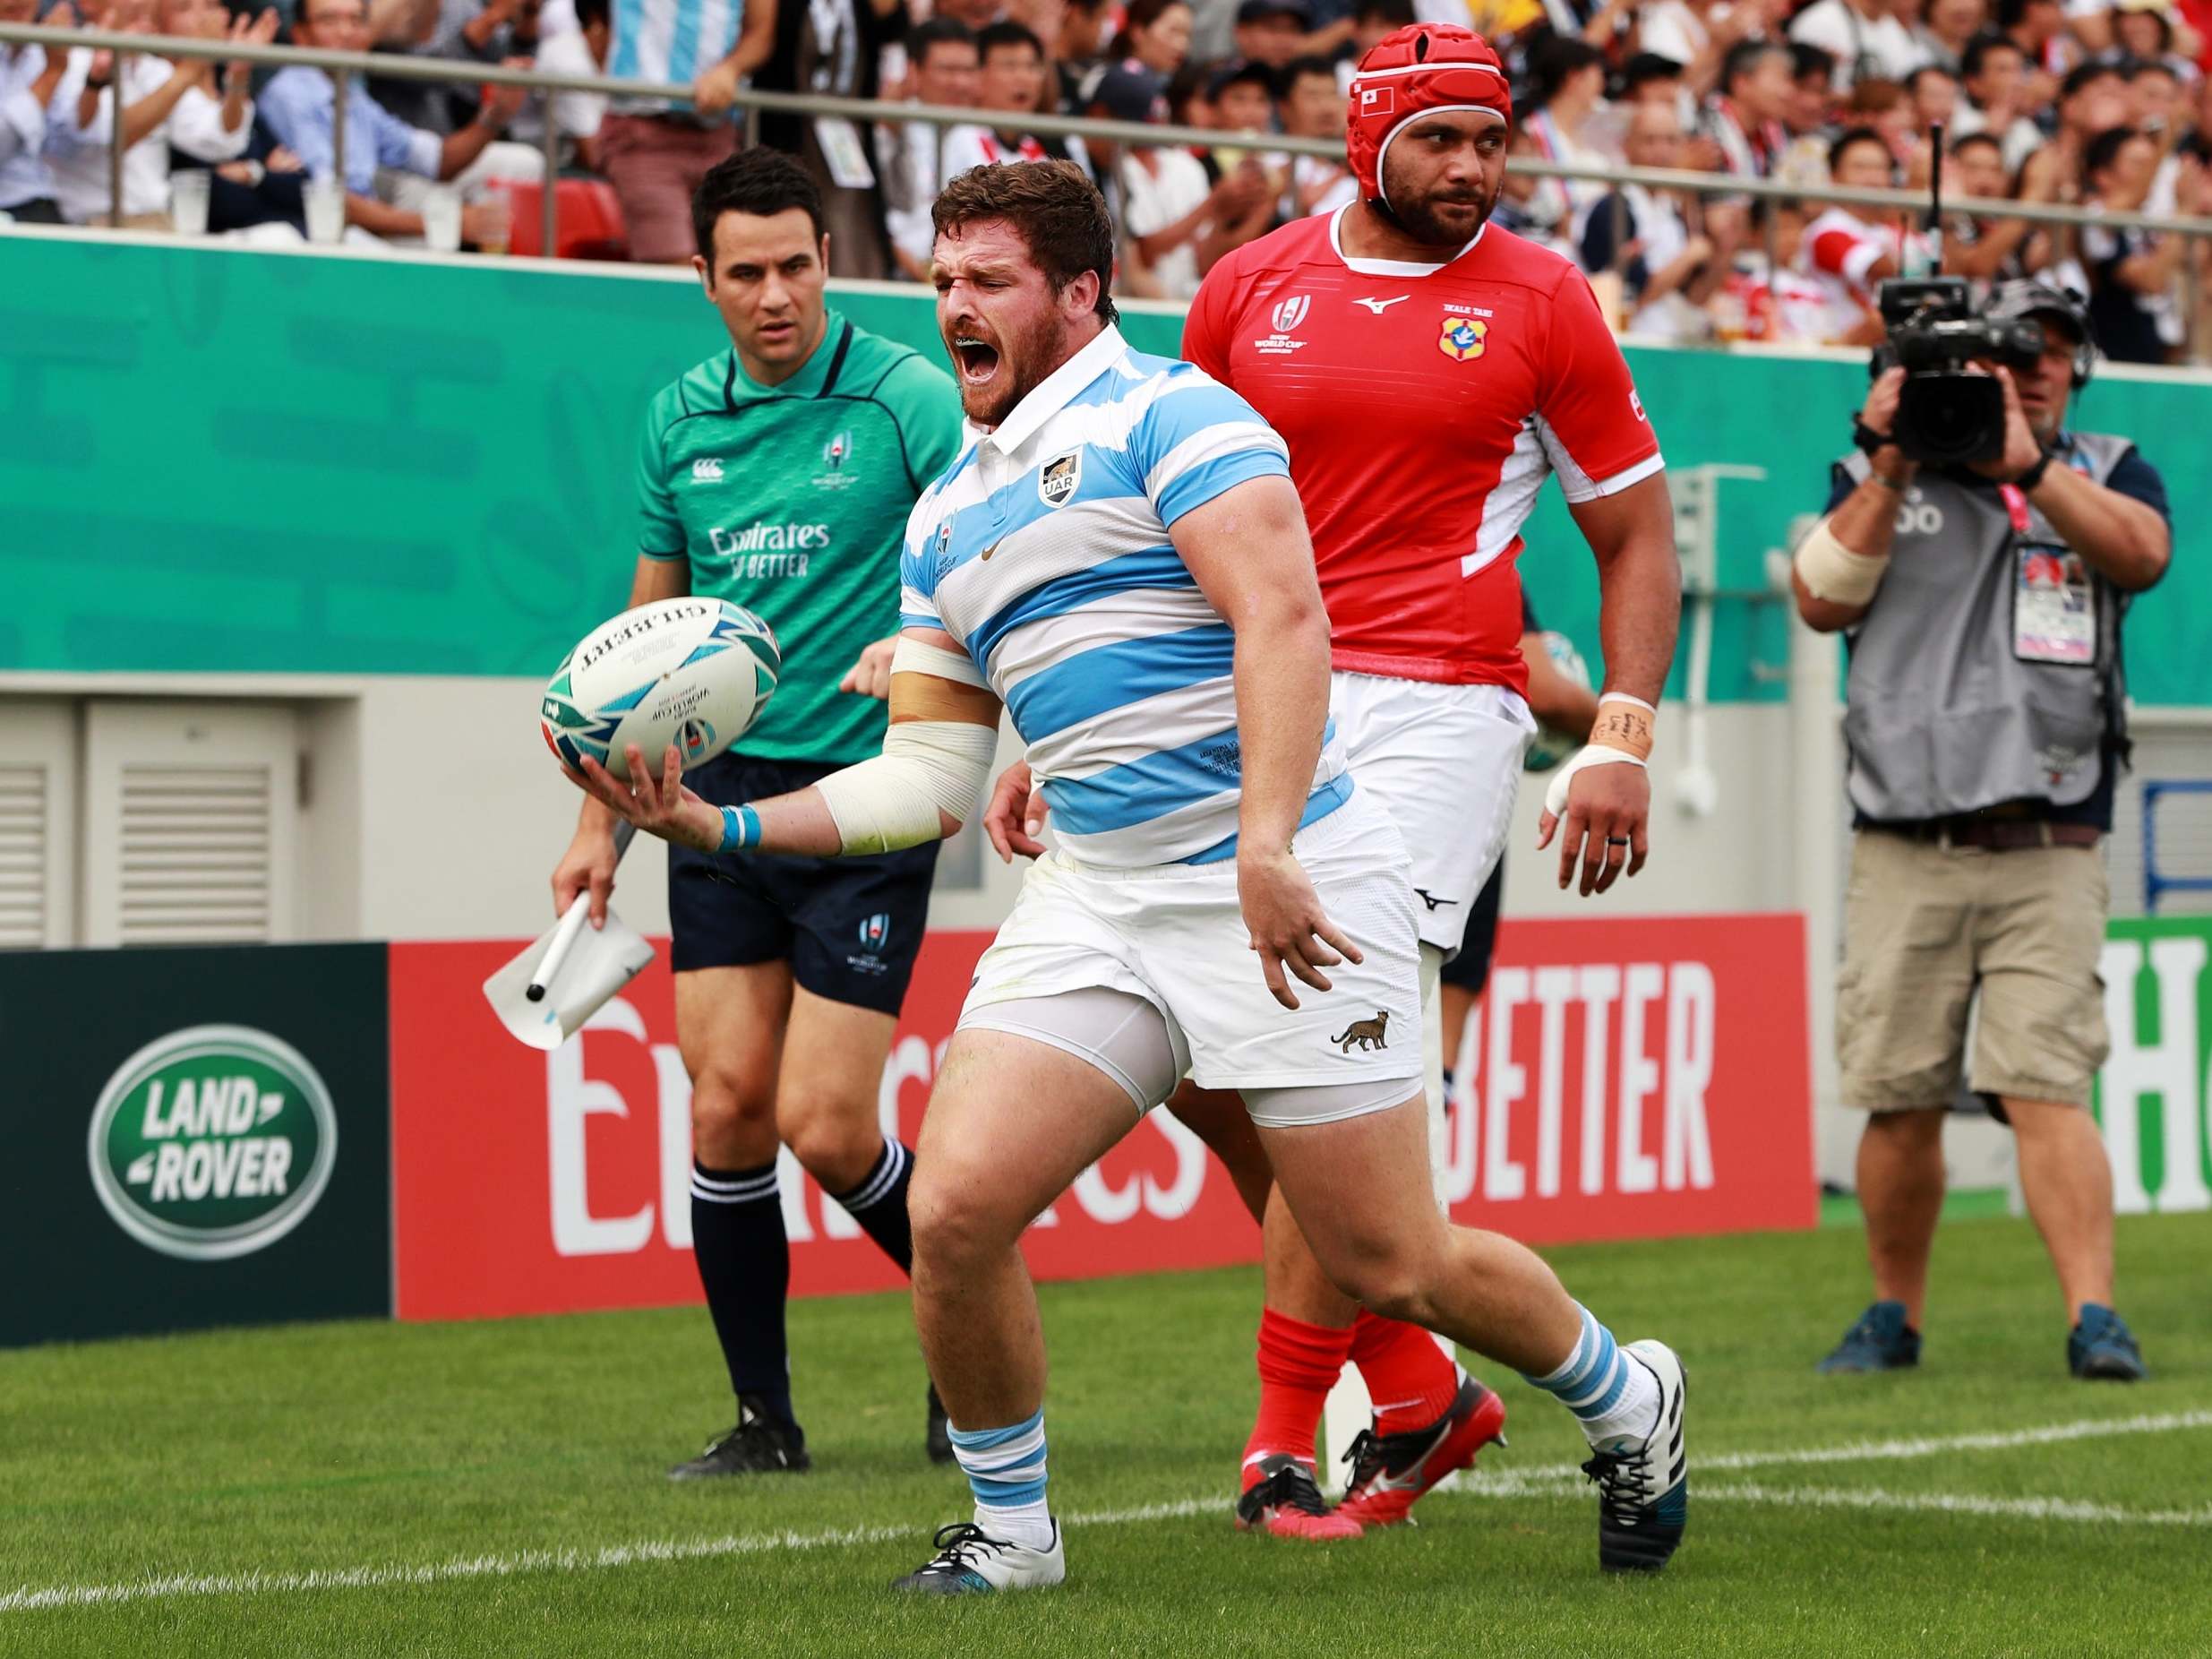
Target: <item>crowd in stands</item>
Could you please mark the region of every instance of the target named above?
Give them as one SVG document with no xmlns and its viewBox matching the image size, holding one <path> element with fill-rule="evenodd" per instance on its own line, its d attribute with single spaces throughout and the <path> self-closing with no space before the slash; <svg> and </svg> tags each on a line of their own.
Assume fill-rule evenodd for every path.
<svg viewBox="0 0 2212 1659">
<path fill-rule="evenodd" d="M 1340 138 L 1350 66 L 1371 42 L 1412 21 L 1468 22 L 1496 43 L 1514 74 L 1518 153 L 1595 167 L 1683 168 L 1819 186 L 1926 187 L 1940 125 L 1947 196 L 2212 215 L 2212 0 L 0 0 L 0 21 L 304 45 L 688 85 L 688 100 L 555 94 L 373 75 L 348 84 L 340 165 L 332 79 L 316 69 L 0 45 L 0 212 L 21 220 L 104 225 L 111 219 L 110 146 L 124 146 L 122 225 L 168 228 L 181 175 L 209 176 L 208 228 L 273 237 L 320 236 L 503 249 L 519 202 L 536 202 L 550 124 L 562 176 L 603 180 L 630 258 L 676 262 L 693 254 L 688 196 L 703 172 L 749 139 L 798 153 L 822 182 L 836 276 L 927 281 L 931 198 L 967 167 L 1067 156 L 1094 176 L 1123 228 L 1120 290 L 1132 297 L 1184 300 L 1222 254 L 1294 217 L 1334 211 L 1354 190 L 1342 161 L 1272 149 L 1274 134 Z M 1497 219 L 1578 261 L 1623 333 L 1643 340 L 1866 343 L 1880 336 L 1875 285 L 1931 268 L 1939 250 L 1917 223 L 1795 196 L 1708 194 L 1512 175 Z M 2106 353 L 2127 362 L 2175 362 L 2212 354 L 2212 242 L 2124 228 L 2048 227 L 1993 213 L 1951 212 L 1941 230 L 1942 268 L 1982 283 L 2031 272 L 2088 294 Z M 1205 148 L 1085 142 L 1032 130 L 1040 111 L 1196 126 L 1221 135 Z M 733 106 L 742 86 L 872 99 L 877 121 L 745 114 Z M 946 128 L 900 113 L 911 102 L 972 109 L 974 120 Z"/>
</svg>

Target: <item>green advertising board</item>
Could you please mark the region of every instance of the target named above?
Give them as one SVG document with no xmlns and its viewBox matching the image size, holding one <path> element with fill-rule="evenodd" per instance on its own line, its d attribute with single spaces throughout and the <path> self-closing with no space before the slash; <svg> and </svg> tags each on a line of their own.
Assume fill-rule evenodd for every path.
<svg viewBox="0 0 2212 1659">
<path fill-rule="evenodd" d="M 2095 1105 L 2113 1165 L 2115 1207 L 2122 1212 L 2203 1210 L 2212 1203 L 2212 916 L 2114 919 L 2109 923 L 2101 964 L 2113 1050 L 2096 1081 Z"/>
<path fill-rule="evenodd" d="M 621 270 L 270 253 L 33 234 L 0 236 L 0 368 L 8 413 L 0 431 L 0 670 L 544 675 L 582 632 L 622 606 L 634 558 L 632 459 L 641 414 L 655 390 L 725 344 L 716 318 L 688 278 Z M 1765 479 L 1722 486 L 1719 577 L 1724 589 L 1764 590 L 1764 558 L 1798 514 L 1818 510 L 1865 383 L 1864 365 L 1829 356 L 1799 358 L 1630 348 L 1632 365 L 1672 467 L 1717 463 L 1764 468 Z M 2192 526 L 2212 513 L 2212 477 L 2187 446 L 2212 417 L 2212 386 L 2105 374 L 2085 396 L 2083 425 L 2137 434 L 2167 477 L 2177 525 Z M 2171 580 L 2131 618 L 2128 666 L 2139 701 L 2212 703 L 2186 593 L 2212 580 L 2184 549 Z M 1543 492 L 1522 569 L 1542 619 L 1597 660 L 1595 576 L 1556 490 Z M 1711 694 L 1721 701 L 1779 697 L 1790 622 L 1781 605 L 1735 598 L 1716 606 Z M 836 300 L 858 323 L 940 356 L 928 295 L 887 286 L 840 291 Z M 1154 309 L 1127 315 L 1124 330 L 1141 350 L 1175 351 L 1180 317 Z"/>
</svg>

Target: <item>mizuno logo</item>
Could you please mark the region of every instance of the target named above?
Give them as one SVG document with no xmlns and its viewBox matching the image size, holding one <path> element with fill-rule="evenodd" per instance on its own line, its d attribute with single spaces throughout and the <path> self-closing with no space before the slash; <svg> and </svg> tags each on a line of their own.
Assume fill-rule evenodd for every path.
<svg viewBox="0 0 2212 1659">
<path fill-rule="evenodd" d="M 1367 307 L 1376 315 L 1382 315 L 1388 307 L 1410 298 L 1410 295 L 1402 295 L 1385 299 L 1367 297 L 1359 297 L 1352 302 Z"/>
<path fill-rule="evenodd" d="M 717 483 L 723 481 L 724 475 L 721 460 L 713 458 L 697 459 L 692 464 L 691 477 L 694 483 Z"/>
<path fill-rule="evenodd" d="M 1428 912 L 1432 913 L 1440 907 L 1457 907 L 1459 901 L 1434 897 L 1426 890 L 1418 887 L 1413 890 L 1423 902 Z"/>
</svg>

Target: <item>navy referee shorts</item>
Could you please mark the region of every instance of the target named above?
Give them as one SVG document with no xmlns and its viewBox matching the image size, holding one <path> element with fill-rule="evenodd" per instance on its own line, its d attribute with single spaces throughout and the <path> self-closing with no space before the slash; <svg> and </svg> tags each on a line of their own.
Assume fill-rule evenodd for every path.
<svg viewBox="0 0 2212 1659">
<path fill-rule="evenodd" d="M 938 843 L 887 854 L 837 858 L 749 854 L 721 856 L 671 845 L 668 864 L 673 967 L 677 972 L 788 960 L 798 985 L 827 1000 L 895 1015 L 901 1006 L 925 928 Z M 735 805 L 807 787 L 838 766 L 762 760 L 726 753 L 687 774 L 685 782 L 715 805 Z"/>
</svg>

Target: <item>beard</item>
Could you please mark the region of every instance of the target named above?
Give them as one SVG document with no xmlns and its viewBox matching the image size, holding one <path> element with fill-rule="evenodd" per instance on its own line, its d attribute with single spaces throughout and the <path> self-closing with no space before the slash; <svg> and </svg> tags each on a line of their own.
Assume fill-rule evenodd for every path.
<svg viewBox="0 0 2212 1659">
<path fill-rule="evenodd" d="M 1029 393 L 1059 366 L 1060 327 L 1057 315 L 1048 310 L 1043 315 L 1026 320 L 1008 331 L 999 332 L 995 342 L 999 359 L 989 379 L 979 385 L 962 374 L 959 388 L 964 415 L 981 426 L 999 425 Z M 961 354 L 955 352 L 956 365 L 961 361 Z"/>
<path fill-rule="evenodd" d="M 1386 206 L 1402 231 L 1418 243 L 1429 247 L 1458 249 L 1474 236 L 1496 209 L 1498 192 L 1483 193 L 1479 185 L 1470 194 L 1438 193 L 1422 194 L 1410 186 L 1393 189 L 1385 178 Z M 1475 210 L 1471 220 L 1466 214 L 1470 207 Z"/>
</svg>

